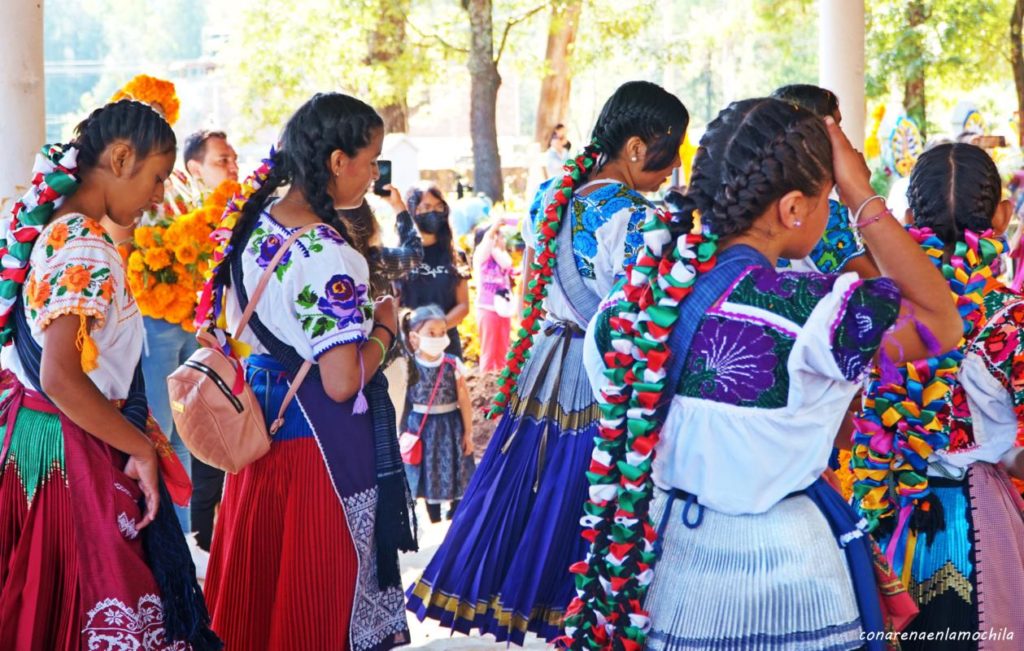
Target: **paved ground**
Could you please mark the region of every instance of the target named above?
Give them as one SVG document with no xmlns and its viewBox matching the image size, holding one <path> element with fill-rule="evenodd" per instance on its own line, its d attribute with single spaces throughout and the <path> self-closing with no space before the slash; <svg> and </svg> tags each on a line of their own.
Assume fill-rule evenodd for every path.
<svg viewBox="0 0 1024 651">
<path fill-rule="evenodd" d="M 443 650 L 451 649 L 479 651 L 501 651 L 507 648 L 505 643 L 496 643 L 492 636 L 470 637 L 457 634 L 453 637 L 449 630 L 440 627 L 432 620 L 421 623 L 410 613 L 409 620 L 412 639 L 411 645 L 403 648 L 418 649 Z M 420 526 L 419 539 L 420 551 L 414 554 L 404 554 L 401 559 L 403 582 L 407 587 L 419 578 L 420 574 L 442 541 L 447 530 L 447 521 L 437 524 L 430 524 L 421 500 L 416 511 Z M 531 635 L 527 638 L 525 649 L 535 650 L 548 648 L 545 642 Z"/>
</svg>

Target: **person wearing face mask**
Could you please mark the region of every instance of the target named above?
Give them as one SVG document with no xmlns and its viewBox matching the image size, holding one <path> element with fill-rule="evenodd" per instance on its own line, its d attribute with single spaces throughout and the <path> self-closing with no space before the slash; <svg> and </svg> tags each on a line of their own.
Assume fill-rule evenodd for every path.
<svg viewBox="0 0 1024 651">
<path fill-rule="evenodd" d="M 444 352 L 450 342 L 445 327 L 445 313 L 436 305 L 427 305 L 407 314 L 403 322 L 405 339 L 412 354 L 409 370 L 407 402 L 410 407 L 404 437 L 420 449 L 415 455 L 406 454 L 406 472 L 412 496 L 424 498 L 431 523 L 441 522 L 441 506 L 446 501 L 451 504 L 446 517 L 452 520 L 475 469 L 472 436 L 472 406 L 461 359 Z M 415 437 L 416 443 L 411 442 L 410 435 Z"/>
<path fill-rule="evenodd" d="M 423 257 L 421 264 L 398 283 L 401 306 L 412 309 L 428 305 L 437 305 L 444 311 L 450 342 L 446 349 L 447 353 L 462 358 L 462 347 L 457 327 L 469 312 L 468 263 L 464 254 L 455 249 L 453 233 L 449 221 L 449 207 L 437 185 L 430 184 L 412 188 L 407 193 L 406 204 L 422 239 Z"/>
</svg>

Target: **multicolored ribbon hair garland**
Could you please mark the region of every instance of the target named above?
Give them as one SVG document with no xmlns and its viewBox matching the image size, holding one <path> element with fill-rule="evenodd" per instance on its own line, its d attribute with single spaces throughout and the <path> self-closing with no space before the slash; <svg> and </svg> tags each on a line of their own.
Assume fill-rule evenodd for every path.
<svg viewBox="0 0 1024 651">
<path fill-rule="evenodd" d="M 566 612 L 565 633 L 558 644 L 574 650 L 639 650 L 644 647 L 651 621 L 642 604 L 654 572 L 656 532 L 648 512 L 655 491 L 650 472 L 662 424 L 657 407 L 676 387 L 668 386 L 667 377 L 672 352 L 668 345 L 682 303 L 691 292 L 699 274 L 710 270 L 716 262 L 717 238 L 712 235 L 685 234 L 673 241 L 667 213 L 650 213 L 643 227 L 644 245 L 635 264 L 628 268 L 622 286 L 623 297 L 610 311 L 611 349 L 604 352 L 605 374 L 610 381 L 597 400 L 602 413 L 589 470 L 589 498 L 584 506 L 583 535 L 592 544 L 587 558 L 571 566 L 578 593 Z"/>
<path fill-rule="evenodd" d="M 240 191 L 229 201 L 219 224 L 209 237 L 217 243 L 213 256 L 213 261 L 207 274 L 196 311 L 195 326 L 200 329 L 215 325 L 222 309 L 221 292 L 222 288 L 216 287 L 214 281 L 224 261 L 231 252 L 230 240 L 239 216 L 250 197 L 264 185 L 275 165 L 277 150 L 272 147 L 267 158 L 263 159 L 260 166 L 242 183 Z"/>
<path fill-rule="evenodd" d="M 964 325 L 964 337 L 957 349 L 942 355 L 904 364 L 898 369 L 874 369 L 864 395 L 863 408 L 854 419 L 855 426 L 851 462 L 854 477 L 853 505 L 868 521 L 869 530 L 874 530 L 884 518 L 898 517 L 897 530 L 898 535 L 916 509 L 921 508 L 931 493 L 927 474 L 929 458 L 934 451 L 948 449 L 952 391 L 962 360 L 962 348 L 977 332 L 984 319 L 984 296 L 995 284 L 999 260 L 1006 247 L 1005 241 L 995 236 L 991 230 L 981 234 L 966 231 L 963 241 L 957 242 L 948 262 L 943 262 L 947 246 L 931 229 L 909 227 L 908 231 L 947 280 Z"/>
<path fill-rule="evenodd" d="M 7 345 L 12 341 L 13 333 L 10 318 L 19 294 L 29 271 L 29 259 L 36 239 L 65 199 L 76 191 L 80 184 L 77 161 L 78 150 L 73 144 L 54 144 L 44 146 L 36 156 L 30 188 L 21 199 L 15 202 L 9 215 L 0 224 L 0 345 Z"/>
<path fill-rule="evenodd" d="M 560 182 L 554 187 L 551 201 L 545 208 L 540 223 L 536 225 L 537 237 L 536 256 L 532 264 L 533 277 L 527 284 L 524 291 L 525 306 L 516 341 L 507 356 L 506 364 L 497 381 L 499 388 L 487 418 L 496 418 L 505 412 L 515 392 L 519 377 L 533 344 L 533 337 L 538 331 L 544 317 L 543 302 L 553 275 L 556 262 L 557 238 L 566 210 L 574 191 L 596 165 L 601 155 L 601 150 L 595 141 L 574 158 L 567 160 L 563 168 L 564 174 Z"/>
</svg>

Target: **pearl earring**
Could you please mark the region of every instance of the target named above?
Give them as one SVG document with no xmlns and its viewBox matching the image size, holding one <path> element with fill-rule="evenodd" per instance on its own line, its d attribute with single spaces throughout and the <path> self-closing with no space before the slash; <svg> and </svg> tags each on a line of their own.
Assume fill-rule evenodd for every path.
<svg viewBox="0 0 1024 651">
<path fill-rule="evenodd" d="M 796 227 L 798 227 L 802 226 L 802 221 L 798 220 L 797 219 L 794 223 Z"/>
<path fill-rule="evenodd" d="M 631 156 L 631 162 L 637 162 L 637 157 L 633 156 L 632 158 Z"/>
</svg>

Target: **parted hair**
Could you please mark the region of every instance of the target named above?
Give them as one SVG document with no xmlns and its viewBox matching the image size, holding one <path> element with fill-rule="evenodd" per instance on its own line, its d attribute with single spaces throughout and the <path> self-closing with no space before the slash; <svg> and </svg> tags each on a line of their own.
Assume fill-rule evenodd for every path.
<svg viewBox="0 0 1024 651">
<path fill-rule="evenodd" d="M 808 195 L 817 194 L 832 177 L 832 148 L 823 120 L 811 112 L 792 104 L 772 98 L 756 98 L 732 103 L 709 124 L 695 156 L 690 184 L 680 209 L 684 229 L 688 230 L 698 210 L 702 222 L 717 236 L 728 236 L 744 233 L 774 201 L 794 189 Z"/>
<path fill-rule="evenodd" d="M 339 93 L 318 93 L 300 107 L 287 122 L 282 135 L 280 145 L 273 158 L 273 166 L 266 181 L 246 202 L 232 234 L 228 262 L 237 256 L 247 241 L 267 201 L 280 187 L 289 184 L 300 189 L 316 215 L 325 223 L 335 226 L 347 241 L 353 240 L 348 229 L 372 230 L 372 226 L 357 223 L 351 219 L 343 221 L 337 218 L 334 202 L 327 191 L 331 178 L 329 162 L 332 153 L 339 149 L 351 158 L 371 143 L 375 129 L 383 129 L 383 120 L 371 106 L 353 97 Z M 216 282 L 225 286 L 230 284 L 229 264 L 221 264 Z"/>
<path fill-rule="evenodd" d="M 645 81 L 633 81 L 622 84 L 605 103 L 592 131 L 592 140 L 604 155 L 611 159 L 616 159 L 630 138 L 634 136 L 639 137 L 647 146 L 647 153 L 644 163 L 644 171 L 662 169 L 671 164 L 678 152 L 689 123 L 689 114 L 682 102 L 675 96 L 656 84 Z"/>
<path fill-rule="evenodd" d="M 124 99 L 96 109 L 85 119 L 76 126 L 71 144 L 78 149 L 77 161 L 80 172 L 93 168 L 98 164 L 100 156 L 108 146 L 119 140 L 125 140 L 133 146 L 137 163 L 151 154 L 171 153 L 176 150 L 176 136 L 163 116 L 147 104 L 132 100 Z"/>
<path fill-rule="evenodd" d="M 907 195 L 915 226 L 931 228 L 939 238 L 950 246 L 963 239 L 965 230 L 981 233 L 990 228 L 995 211 L 1002 197 L 1001 177 L 993 160 L 982 148 L 964 143 L 946 143 L 928 150 L 920 157 L 911 174 Z"/>
</svg>

